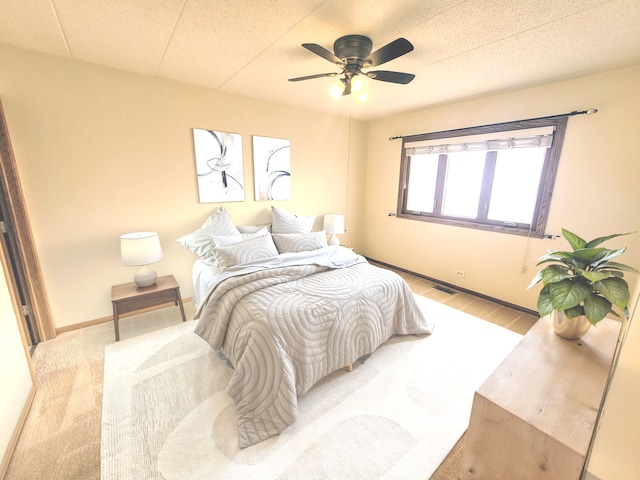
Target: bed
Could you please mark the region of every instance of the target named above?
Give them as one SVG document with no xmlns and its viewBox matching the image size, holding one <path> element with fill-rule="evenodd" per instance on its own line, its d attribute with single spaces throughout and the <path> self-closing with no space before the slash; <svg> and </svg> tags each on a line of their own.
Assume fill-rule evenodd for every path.
<svg viewBox="0 0 640 480">
<path fill-rule="evenodd" d="M 226 390 L 237 406 L 240 448 L 248 447 L 280 433 L 297 419 L 297 398 L 330 372 L 347 367 L 368 354 L 394 335 L 423 335 L 431 333 L 432 327 L 422 315 L 406 282 L 396 273 L 372 265 L 363 257 L 344 247 L 326 245 L 326 235 L 290 234 L 285 240 L 290 243 L 312 243 L 314 248 L 291 251 L 283 245 L 283 238 L 271 233 L 257 232 L 253 237 L 243 237 L 242 241 L 223 246 L 220 237 L 215 240 L 217 265 L 202 258 L 195 261 L 193 269 L 194 289 L 192 299 L 196 308 L 195 317 L 198 321 L 195 332 L 228 359 L 234 370 Z"/>
</svg>

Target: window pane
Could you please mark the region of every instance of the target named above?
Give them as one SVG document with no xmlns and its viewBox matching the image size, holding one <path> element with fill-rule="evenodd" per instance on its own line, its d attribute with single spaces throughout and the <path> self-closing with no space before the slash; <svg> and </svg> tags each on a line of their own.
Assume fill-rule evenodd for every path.
<svg viewBox="0 0 640 480">
<path fill-rule="evenodd" d="M 531 224 L 537 200 L 539 183 L 546 152 L 546 148 L 520 148 L 508 150 L 499 150 L 497 159 L 490 204 L 487 217 L 490 220 Z"/>
<path fill-rule="evenodd" d="M 428 155 L 414 155 L 410 157 L 410 177 L 408 183 L 407 199 L 406 208 L 411 211 L 415 211 L 433 213 L 435 190 L 438 165 L 439 155 L 434 154 Z"/>
<path fill-rule="evenodd" d="M 447 216 L 453 216 L 469 218 L 476 218 L 482 183 L 486 151 L 466 152 L 452 153 L 448 155 L 447 171 L 445 183 L 445 188 L 442 213 Z"/>
</svg>

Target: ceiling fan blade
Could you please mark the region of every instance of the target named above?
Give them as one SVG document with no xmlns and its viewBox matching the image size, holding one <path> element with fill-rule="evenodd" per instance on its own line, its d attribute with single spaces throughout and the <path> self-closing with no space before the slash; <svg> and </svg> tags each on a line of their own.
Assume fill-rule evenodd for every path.
<svg viewBox="0 0 640 480">
<path fill-rule="evenodd" d="M 407 84 L 411 82 L 415 77 L 415 75 L 406 73 L 390 71 L 379 70 L 379 71 L 368 72 L 366 76 L 375 80 L 394 83 L 401 84 Z"/>
<path fill-rule="evenodd" d="M 370 66 L 374 67 L 392 60 L 412 51 L 414 48 L 412 44 L 407 40 L 403 38 L 399 38 L 395 40 L 375 51 L 365 60 L 365 63 L 370 63 Z"/>
<path fill-rule="evenodd" d="M 317 44 L 311 43 L 305 43 L 301 45 L 310 51 L 335 64 L 342 65 L 342 61 L 334 54 L 323 47 Z"/>
<path fill-rule="evenodd" d="M 288 79 L 288 81 L 294 82 L 312 79 L 324 77 L 333 77 L 337 75 L 337 71 L 332 73 L 325 73 L 306 76 L 293 78 Z"/>
</svg>

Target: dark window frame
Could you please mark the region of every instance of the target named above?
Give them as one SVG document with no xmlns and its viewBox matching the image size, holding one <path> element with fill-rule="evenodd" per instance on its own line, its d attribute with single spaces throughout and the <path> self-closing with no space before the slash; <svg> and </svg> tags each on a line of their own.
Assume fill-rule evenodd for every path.
<svg viewBox="0 0 640 480">
<path fill-rule="evenodd" d="M 543 237 L 549 213 L 555 180 L 557 172 L 568 119 L 567 115 L 516 121 L 408 136 L 402 138 L 402 144 L 397 209 L 396 216 L 400 218 L 497 232 L 539 238 Z M 547 150 L 539 184 L 537 201 L 531 224 L 499 222 L 487 220 L 485 211 L 484 218 L 466 219 L 441 215 L 441 201 L 438 201 L 433 213 L 411 211 L 406 209 L 408 179 L 410 174 L 409 168 L 410 164 L 409 157 L 406 153 L 406 144 L 421 141 L 453 138 L 457 137 L 489 134 L 523 129 L 554 126 L 554 135 L 552 144 Z M 444 186 L 444 177 L 439 172 L 436 188 L 436 197 L 441 199 Z M 440 172 L 446 160 L 441 154 L 438 170 Z M 484 184 L 482 196 L 488 194 Z"/>
</svg>

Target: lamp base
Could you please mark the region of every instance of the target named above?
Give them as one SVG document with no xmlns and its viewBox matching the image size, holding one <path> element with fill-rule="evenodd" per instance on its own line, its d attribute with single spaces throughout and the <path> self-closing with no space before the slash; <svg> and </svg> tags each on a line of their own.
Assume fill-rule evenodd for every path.
<svg viewBox="0 0 640 480">
<path fill-rule="evenodd" d="M 332 234 L 332 235 L 328 241 L 328 245 L 340 245 L 340 242 L 336 234 Z"/>
<path fill-rule="evenodd" d="M 147 266 L 143 266 L 139 268 L 134 277 L 134 281 L 139 289 L 140 288 L 151 286 L 155 284 L 157 278 L 157 274 L 154 270 Z"/>
</svg>

